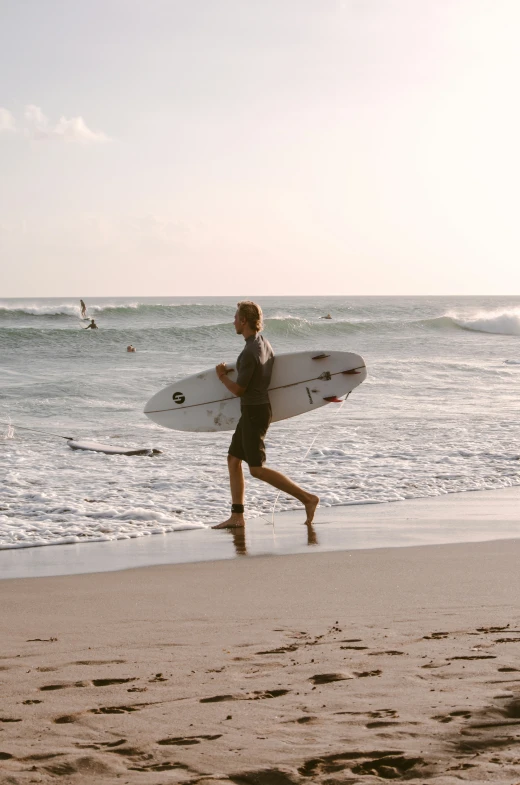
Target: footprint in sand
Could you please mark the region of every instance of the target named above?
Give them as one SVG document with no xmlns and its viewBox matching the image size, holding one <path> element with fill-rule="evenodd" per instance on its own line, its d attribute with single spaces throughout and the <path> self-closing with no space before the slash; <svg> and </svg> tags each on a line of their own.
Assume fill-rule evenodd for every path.
<svg viewBox="0 0 520 785">
<path fill-rule="evenodd" d="M 76 747 L 80 749 L 90 749 L 99 750 L 103 748 L 112 748 L 120 746 L 125 743 L 126 743 L 127 739 L 119 739 L 119 740 L 107 742 L 98 742 L 95 744 L 86 744 L 76 743 Z"/>
<path fill-rule="evenodd" d="M 92 680 L 92 684 L 97 687 L 115 685 L 128 683 L 136 680 L 138 677 L 133 677 L 131 678 L 123 678 L 101 679 L 96 679 Z"/>
<path fill-rule="evenodd" d="M 359 774 L 379 776 L 386 778 L 394 778 L 412 768 L 418 763 L 423 763 L 422 759 L 414 758 L 404 758 L 404 751 L 390 750 L 384 751 L 373 751 L 365 752 L 355 751 L 326 755 L 316 758 L 307 760 L 297 771 L 304 777 L 318 776 L 326 774 L 335 773 L 349 769 L 353 772 Z M 382 767 L 387 767 L 388 771 L 381 771 Z M 391 774 L 389 769 L 394 769 L 395 773 Z"/>
<path fill-rule="evenodd" d="M 461 660 L 479 660 L 492 659 L 496 659 L 496 655 L 466 655 L 464 656 L 456 656 L 448 658 L 450 661 Z"/>
<path fill-rule="evenodd" d="M 208 703 L 229 701 L 242 700 L 259 700 L 279 697 L 289 693 L 289 690 L 281 689 L 276 690 L 256 691 L 252 693 L 233 695 L 229 694 L 223 695 L 219 695 L 207 698 L 200 699 L 199 703 Z"/>
<path fill-rule="evenodd" d="M 222 734 L 216 734 L 214 735 L 203 735 L 183 737 L 176 737 L 168 738 L 157 741 L 157 744 L 165 746 L 188 746 L 198 744 L 202 741 L 207 740 L 215 740 L 222 737 Z"/>
<path fill-rule="evenodd" d="M 494 641 L 495 644 L 512 643 L 520 642 L 520 637 L 513 638 L 509 637 L 505 637 L 507 638 L 499 638 Z"/>
<path fill-rule="evenodd" d="M 438 721 L 442 723 L 448 723 L 452 722 L 454 718 L 461 717 L 459 718 L 467 719 L 471 717 L 471 712 L 464 710 L 457 710 L 452 712 L 447 715 L 434 715 L 431 719 Z"/>
<path fill-rule="evenodd" d="M 91 681 L 80 681 L 72 683 L 62 683 L 42 686 L 38 689 L 41 691 L 50 691 L 74 687 L 83 687 L 92 686 L 100 687 L 123 684 L 134 681 L 138 678 L 136 676 L 131 678 L 126 678 L 118 679 L 114 678 L 110 679 L 95 679 Z"/>
<path fill-rule="evenodd" d="M 408 758 L 403 755 L 399 756 L 393 756 L 389 755 L 381 758 L 375 761 L 368 761 L 352 767 L 353 774 L 370 775 L 386 779 L 401 778 L 417 767 L 422 767 L 426 765 L 425 760 L 419 757 L 415 758 Z"/>
<path fill-rule="evenodd" d="M 123 714 L 138 711 L 142 708 L 151 705 L 148 703 L 142 703 L 140 704 L 135 704 L 126 706 L 124 705 L 117 706 L 101 707 L 89 710 L 92 714 Z"/>
<path fill-rule="evenodd" d="M 315 716 L 309 715 L 305 715 L 303 716 L 293 720 L 286 721 L 290 723 L 306 724 L 310 724 L 314 723 L 318 721 L 318 718 Z"/>
<path fill-rule="evenodd" d="M 326 673 L 322 674 L 317 674 L 309 678 L 314 685 L 319 685 L 345 680 L 353 679 L 355 677 L 351 674 L 345 673 Z"/>
<path fill-rule="evenodd" d="M 405 652 L 398 650 L 388 650 L 386 651 L 375 652 L 371 652 L 366 656 L 378 656 L 382 655 L 395 656 L 403 655 L 406 653 Z"/>
<path fill-rule="evenodd" d="M 63 683 L 59 684 L 45 685 L 39 688 L 40 691 L 51 691 L 63 689 L 73 687 L 86 687 L 90 685 L 90 682 L 84 681 L 79 681 L 74 683 Z"/>
<path fill-rule="evenodd" d="M 297 651 L 296 650 L 300 647 L 296 644 L 292 644 L 274 649 L 256 652 L 257 655 L 263 655 L 278 654 Z"/>
<path fill-rule="evenodd" d="M 269 768 L 260 770 L 243 772 L 229 775 L 228 780 L 239 785 L 296 785 L 301 781 L 295 777 L 290 770 L 284 771 L 279 768 Z"/>
</svg>

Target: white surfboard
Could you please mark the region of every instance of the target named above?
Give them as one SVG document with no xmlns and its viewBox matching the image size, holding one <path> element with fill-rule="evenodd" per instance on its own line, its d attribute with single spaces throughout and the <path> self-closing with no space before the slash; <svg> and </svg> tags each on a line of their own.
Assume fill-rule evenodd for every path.
<svg viewBox="0 0 520 785">
<path fill-rule="evenodd" d="M 276 355 L 269 392 L 274 422 L 296 416 L 341 399 L 365 380 L 367 374 L 364 361 L 359 355 L 349 352 L 316 350 Z M 240 399 L 229 392 L 219 380 L 214 367 L 169 385 L 154 395 L 145 406 L 144 412 L 151 420 L 164 427 L 176 430 L 202 432 L 226 431 L 234 429 L 240 417 Z M 235 362 L 227 363 L 229 379 L 236 381 Z"/>
<path fill-rule="evenodd" d="M 137 449 L 113 446 L 90 441 L 81 441 L 70 439 L 66 442 L 70 448 L 74 450 L 79 450 L 99 452 L 110 455 L 125 455 L 129 456 L 138 455 L 145 455 L 149 456 L 153 455 L 160 454 L 160 450 L 149 448 L 139 448 Z"/>
</svg>

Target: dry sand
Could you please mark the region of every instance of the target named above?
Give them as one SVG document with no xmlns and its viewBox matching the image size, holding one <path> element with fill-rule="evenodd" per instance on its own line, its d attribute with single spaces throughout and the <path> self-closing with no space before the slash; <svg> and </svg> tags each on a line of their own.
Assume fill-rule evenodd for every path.
<svg viewBox="0 0 520 785">
<path fill-rule="evenodd" d="M 423 783 L 520 783 L 520 541 L 510 541 L 252 558 L 208 563 L 172 565 L 89 575 L 0 581 L 1 631 L 0 783 L 11 783 L 202 783 L 231 782 L 255 785 L 288 785 L 292 783 L 374 783 L 392 779 Z"/>
</svg>

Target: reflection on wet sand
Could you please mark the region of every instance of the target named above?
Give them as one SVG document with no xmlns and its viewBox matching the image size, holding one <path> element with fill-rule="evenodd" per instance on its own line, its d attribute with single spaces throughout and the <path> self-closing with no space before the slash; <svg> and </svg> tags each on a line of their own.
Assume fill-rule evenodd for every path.
<svg viewBox="0 0 520 785">
<path fill-rule="evenodd" d="M 239 527 L 235 528 L 231 528 L 221 529 L 220 531 L 229 533 L 232 538 L 235 551 L 237 556 L 247 556 L 248 554 L 246 539 L 246 527 Z M 305 524 L 307 531 L 307 546 L 317 546 L 319 543 L 316 530 L 313 524 Z"/>
<path fill-rule="evenodd" d="M 247 550 L 245 532 L 245 526 L 232 529 L 230 529 L 233 538 L 233 542 L 237 556 L 242 556 L 247 555 Z"/>
<path fill-rule="evenodd" d="M 312 523 L 310 524 L 306 524 L 307 528 L 307 546 L 314 546 L 319 544 L 316 531 Z"/>
</svg>

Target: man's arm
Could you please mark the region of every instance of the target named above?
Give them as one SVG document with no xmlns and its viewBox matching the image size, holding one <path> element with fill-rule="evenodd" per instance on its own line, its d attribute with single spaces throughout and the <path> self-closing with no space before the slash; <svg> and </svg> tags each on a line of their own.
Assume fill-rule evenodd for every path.
<svg viewBox="0 0 520 785">
<path fill-rule="evenodd" d="M 246 388 L 243 387 L 230 380 L 227 376 L 225 363 L 222 363 L 216 366 L 216 372 L 219 379 L 230 392 L 237 397 L 241 397 L 246 392 Z"/>
</svg>

